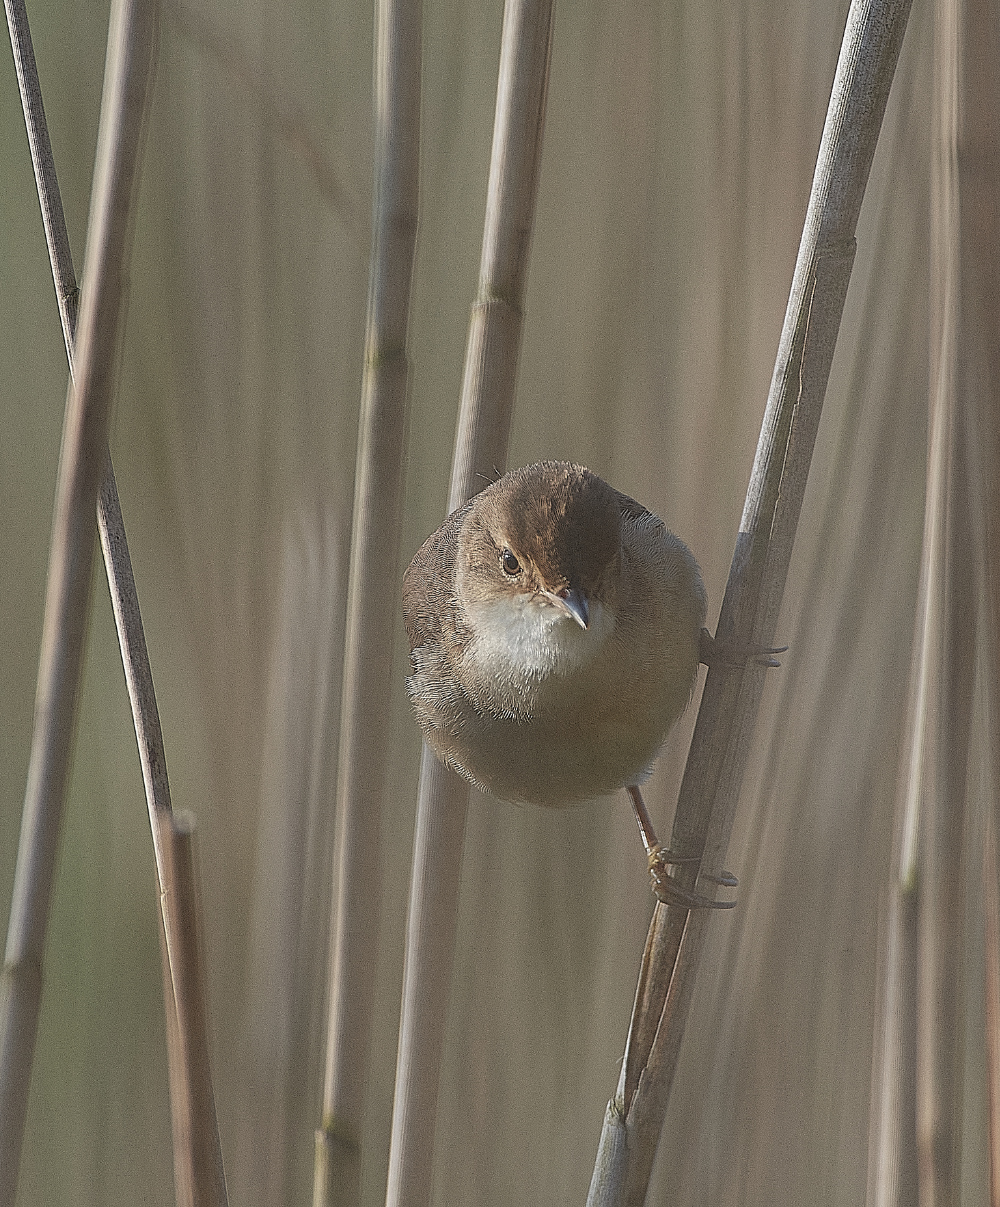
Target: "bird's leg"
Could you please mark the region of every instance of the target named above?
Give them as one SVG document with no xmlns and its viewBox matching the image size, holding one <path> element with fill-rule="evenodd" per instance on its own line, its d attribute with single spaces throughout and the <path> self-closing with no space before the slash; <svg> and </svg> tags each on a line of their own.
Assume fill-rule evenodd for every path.
<svg viewBox="0 0 1000 1207">
<path fill-rule="evenodd" d="M 732 908 L 736 901 L 718 901 L 684 889 L 668 873 L 667 866 L 694 861 L 695 857 L 682 857 L 662 848 L 655 833 L 639 787 L 634 784 L 627 787 L 646 853 L 653 893 L 661 903 L 690 908 Z M 724 873 L 721 877 L 707 875 L 703 878 L 728 887 L 736 887 L 737 879 L 728 873 Z"/>
<path fill-rule="evenodd" d="M 740 647 L 725 645 L 717 641 L 706 628 L 702 628 L 700 634 L 699 661 L 710 667 L 722 666 L 740 668 L 750 661 L 772 669 L 781 665 L 774 656 L 787 651 L 788 646 L 775 648 L 758 646 Z"/>
</svg>

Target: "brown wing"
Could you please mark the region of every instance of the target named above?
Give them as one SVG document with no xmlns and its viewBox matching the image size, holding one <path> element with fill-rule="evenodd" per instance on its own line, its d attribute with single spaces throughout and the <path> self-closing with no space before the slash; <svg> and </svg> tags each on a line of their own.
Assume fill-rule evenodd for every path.
<svg viewBox="0 0 1000 1207">
<path fill-rule="evenodd" d="M 689 613 L 684 616 L 684 625 L 693 624 L 697 634 L 704 623 L 706 606 L 706 595 L 699 568 L 694 557 L 682 540 L 665 527 L 661 519 L 635 500 L 616 491 L 620 502 L 623 528 L 623 547 L 625 551 L 644 549 L 646 554 L 639 556 L 639 566 L 655 572 L 646 590 L 658 590 L 677 603 L 687 602 L 690 606 Z"/>
<path fill-rule="evenodd" d="M 430 643 L 437 644 L 445 634 L 454 635 L 460 623 L 454 596 L 454 570 L 459 531 L 469 508 L 468 504 L 449 516 L 443 524 L 422 543 L 404 575 L 403 584 L 403 616 L 410 650 Z"/>
</svg>

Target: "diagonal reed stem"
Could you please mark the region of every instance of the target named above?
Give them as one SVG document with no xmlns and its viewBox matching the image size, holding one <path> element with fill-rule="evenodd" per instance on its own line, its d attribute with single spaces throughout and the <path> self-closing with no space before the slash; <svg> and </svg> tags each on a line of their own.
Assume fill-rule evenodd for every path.
<svg viewBox="0 0 1000 1207">
<path fill-rule="evenodd" d="M 180 988 L 173 987 L 166 935 L 169 929 L 174 967 L 198 968 L 196 897 L 193 882 L 176 877 L 173 868 L 194 865 L 171 854 L 175 847 L 190 841 L 190 827 L 174 825 L 161 729 L 131 561 L 110 453 L 105 451 L 105 470 L 97 501 L 98 525 L 135 726 L 161 894 L 161 908 L 169 906 L 187 921 L 162 928 L 165 1000 L 172 1103 L 176 1119 L 179 1102 L 193 1101 L 198 1146 L 174 1127 L 175 1168 L 181 1201 L 223 1204 L 226 1200 L 207 1052 L 203 977 L 179 977 Z M 76 376 L 74 355 L 79 296 L 24 0 L 4 0 L 42 216 L 71 377 Z M 137 162 L 141 143 L 142 107 L 151 76 L 158 10 L 152 3 L 134 24 L 132 37 L 138 50 L 135 80 L 130 90 L 131 104 L 140 110 L 129 115 Z M 9 1176 L 16 1181 L 20 1144 L 2 1134 L 3 1153 L 10 1153 Z M 29 1041 L 27 1007 L 22 1008 L 10 1031 L 25 1047 Z M 193 1063 L 183 1057 L 185 1048 L 205 1052 L 205 1059 Z M 23 1135 L 23 1111 L 18 1123 L 15 1110 L 3 1115 Z M 214 1152 L 210 1160 L 200 1155 L 208 1138 L 214 1137 Z M 7 1186 L 0 1178 L 0 1203 Z M 120 252 L 123 275 L 128 256 Z M 30 1073 L 31 1052 L 23 1053 Z"/>
<path fill-rule="evenodd" d="M 97 496 L 106 465 L 107 432 L 114 382 L 127 253 L 130 209 L 138 166 L 143 111 L 154 30 L 145 8 L 122 2 L 113 9 L 88 239 L 75 378 L 69 389 L 58 474 L 35 709 L 35 719 L 5 959 L 0 1026 L 0 1205 L 14 1202 L 41 994 L 42 960 L 68 773 L 88 614 Z"/>
<path fill-rule="evenodd" d="M 826 120 L 763 424 L 717 633 L 722 643 L 739 648 L 771 646 L 855 251 L 855 229 L 908 16 L 910 0 L 852 0 Z M 606 1113 L 587 1207 L 643 1204 L 666 1108 L 704 938 L 708 912 L 658 905 L 651 922 L 618 1090 Z M 720 667 L 709 671 L 678 802 L 670 848 L 694 859 L 682 866 L 677 879 L 691 891 L 700 869 L 719 871 L 728 841 L 763 687 L 764 669 L 751 662 L 744 669 Z"/>
</svg>

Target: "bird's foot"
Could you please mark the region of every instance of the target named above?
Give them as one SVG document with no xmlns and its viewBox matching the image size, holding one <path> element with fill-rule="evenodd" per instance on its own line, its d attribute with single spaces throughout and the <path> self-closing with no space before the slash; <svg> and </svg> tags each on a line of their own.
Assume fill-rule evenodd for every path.
<svg viewBox="0 0 1000 1207">
<path fill-rule="evenodd" d="M 647 853 L 648 866 L 653 894 L 662 903 L 690 909 L 699 908 L 727 909 L 735 907 L 736 901 L 718 901 L 683 888 L 668 872 L 668 866 L 693 861 L 685 857 L 677 857 L 655 844 Z M 723 872 L 721 876 L 705 874 L 703 878 L 726 887 L 736 887 L 737 881 L 731 873 Z"/>
<path fill-rule="evenodd" d="M 627 787 L 646 852 L 653 893 L 663 904 L 680 906 L 688 909 L 699 908 L 712 908 L 723 909 L 735 907 L 736 901 L 725 901 L 719 902 L 686 889 L 669 875 L 668 866 L 699 861 L 697 856 L 682 856 L 663 848 L 657 838 L 639 787 L 633 784 Z M 728 887 L 735 887 L 738 880 L 730 873 L 724 872 L 719 876 L 705 874 L 704 879 Z"/>
<path fill-rule="evenodd" d="M 736 646 L 722 644 L 713 637 L 706 628 L 702 628 L 700 634 L 699 661 L 710 667 L 741 668 L 751 661 L 764 667 L 775 668 L 781 664 L 774 656 L 787 651 L 788 647 Z"/>
</svg>

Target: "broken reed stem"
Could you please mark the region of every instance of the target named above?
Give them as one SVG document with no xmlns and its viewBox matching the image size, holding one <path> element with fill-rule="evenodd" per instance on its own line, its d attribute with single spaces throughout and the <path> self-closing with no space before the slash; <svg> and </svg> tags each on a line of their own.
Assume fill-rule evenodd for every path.
<svg viewBox="0 0 1000 1207">
<path fill-rule="evenodd" d="M 106 467 L 97 502 L 98 526 L 134 722 L 149 813 L 162 907 L 165 898 L 191 896 L 183 909 L 190 916 L 197 906 L 192 891 L 172 881 L 171 864 L 164 852 L 162 835 L 173 826 L 163 741 L 137 593 L 110 452 L 105 452 Z M 79 296 L 24 0 L 6 0 L 5 4 L 33 166 L 71 377 L 74 373 L 74 354 Z M 192 1096 L 185 1084 L 185 1064 L 181 1053 L 175 993 L 171 990 L 164 997 L 172 1105 L 176 1116 L 177 1104 Z M 148 36 L 147 74 L 151 78 L 158 13 L 156 4 L 149 6 L 137 37 Z M 179 1183 L 193 1184 L 191 1175 L 182 1178 L 179 1171 L 194 1164 L 190 1144 L 186 1149 L 174 1127 L 174 1157 Z M 165 986 L 171 986 L 171 974 L 161 911 L 161 951 Z M 185 1005 L 185 1017 L 204 1019 L 204 1010 Z M 217 1136 L 213 1111 L 210 1131 Z M 11 1161 L 11 1176 L 16 1177 L 16 1162 Z M 204 1087 L 196 1097 L 205 1101 Z M 198 1041 L 207 1048 L 206 1035 Z M 216 1162 L 221 1169 L 221 1149 Z M 213 1201 L 203 1195 L 197 1201 Z"/>
<path fill-rule="evenodd" d="M 218 1130 L 209 1057 L 207 1003 L 193 839 L 194 825 L 191 817 L 162 814 L 157 817 L 165 866 L 164 883 L 170 886 L 160 897 L 169 973 L 164 976 L 168 1042 L 171 1046 L 169 1068 L 174 1149 L 175 1192 L 178 1207 L 227 1207 L 228 1200 Z"/>
<path fill-rule="evenodd" d="M 148 807 L 158 881 L 162 945 L 165 1021 L 171 1106 L 175 1193 L 179 1207 L 225 1207 L 227 1198 L 210 1067 L 205 980 L 201 952 L 199 901 L 192 848 L 193 821 L 176 818 L 172 811 L 163 742 L 150 667 L 114 474 L 110 459 L 99 499 L 99 528 L 135 728 Z"/>
<path fill-rule="evenodd" d="M 506 461 L 520 344 L 524 295 L 534 220 L 545 118 L 553 24 L 553 0 L 507 0 L 504 11 L 492 152 L 479 282 L 470 322 L 448 506 L 453 511 L 490 482 Z M 387 1207 L 421 1207 L 430 1202 L 439 1080 L 452 976 L 466 816 L 470 789 L 423 746 L 408 917 L 401 1018 L 388 1175 Z"/>
<path fill-rule="evenodd" d="M 75 377 L 68 392 L 56 492 L 30 759 L 7 943 L 0 1014 L 0 1207 L 14 1202 L 41 994 L 42 961 L 69 767 L 89 605 L 97 496 L 106 465 L 107 434 L 114 383 L 130 229 L 130 215 L 138 169 L 144 106 L 152 60 L 155 8 L 121 0 L 113 6 L 88 236 Z"/>
<path fill-rule="evenodd" d="M 317 1207 L 356 1201 L 360 1176 L 360 1140 L 369 1068 L 370 1021 L 374 1005 L 381 889 L 379 840 L 392 733 L 385 720 L 393 698 L 391 634 L 396 624 L 399 597 L 389 586 L 397 576 L 406 460 L 408 409 L 407 331 L 418 216 L 421 85 L 422 0 L 377 0 L 374 76 L 375 149 L 374 211 L 361 413 L 357 456 L 338 764 L 336 888 L 332 904 L 329 997 L 322 1123 L 316 1134 L 314 1201 Z"/>
<path fill-rule="evenodd" d="M 725 645 L 741 648 L 771 646 L 855 251 L 855 229 L 910 7 L 910 0 L 853 0 L 847 20 L 762 429 L 716 637 Z M 658 1142 L 704 939 L 708 912 L 657 905 L 650 929 L 617 1094 L 608 1107 L 588 1199 L 589 1207 L 643 1203 Z M 743 670 L 723 667 L 709 670 L 678 802 L 670 848 L 694 859 L 677 873 L 683 888 L 693 889 L 702 862 L 708 872 L 721 869 L 763 687 L 764 669 L 751 662 Z"/>
</svg>

